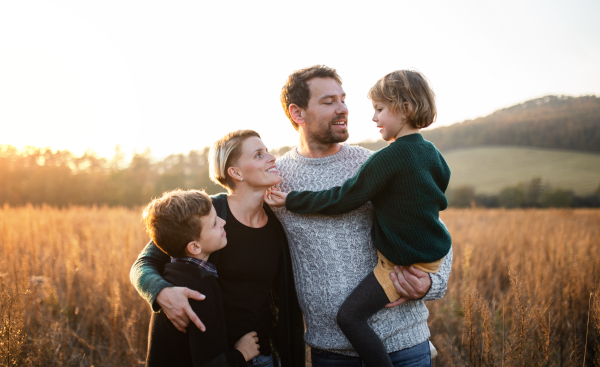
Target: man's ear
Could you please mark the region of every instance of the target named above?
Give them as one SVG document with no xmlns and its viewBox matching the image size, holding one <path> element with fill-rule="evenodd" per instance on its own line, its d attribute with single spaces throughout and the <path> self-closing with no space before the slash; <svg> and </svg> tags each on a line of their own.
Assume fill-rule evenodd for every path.
<svg viewBox="0 0 600 367">
<path fill-rule="evenodd" d="M 289 111 L 290 115 L 295 122 L 300 125 L 305 123 L 304 119 L 305 117 L 305 113 L 304 109 L 295 104 L 290 104 L 289 109 Z"/>
<path fill-rule="evenodd" d="M 233 180 L 243 181 L 243 177 L 239 171 L 238 168 L 234 167 L 229 167 L 227 171 L 227 172 L 231 178 L 235 179 Z"/>
<path fill-rule="evenodd" d="M 198 255 L 202 252 L 200 243 L 197 241 L 192 241 L 188 243 L 186 247 L 187 252 L 191 254 L 192 255 Z"/>
</svg>

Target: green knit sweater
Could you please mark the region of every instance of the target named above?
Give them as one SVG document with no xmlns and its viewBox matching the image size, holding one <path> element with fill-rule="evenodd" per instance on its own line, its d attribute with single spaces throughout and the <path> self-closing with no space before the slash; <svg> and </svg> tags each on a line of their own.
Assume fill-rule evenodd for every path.
<svg viewBox="0 0 600 367">
<path fill-rule="evenodd" d="M 408 265 L 439 260 L 449 252 L 451 244 L 450 234 L 439 218 L 439 212 L 447 208 L 448 204 L 444 193 L 450 180 L 450 170 L 441 154 L 434 145 L 417 133 L 401 137 L 388 146 L 373 154 L 361 167 L 355 176 L 347 180 L 343 185 L 320 191 L 289 192 L 285 203 L 288 210 L 300 214 L 318 213 L 329 215 L 337 215 L 352 211 L 371 201 L 374 206 L 374 220 L 371 234 L 374 245 L 388 260 L 398 265 Z"/>
</svg>

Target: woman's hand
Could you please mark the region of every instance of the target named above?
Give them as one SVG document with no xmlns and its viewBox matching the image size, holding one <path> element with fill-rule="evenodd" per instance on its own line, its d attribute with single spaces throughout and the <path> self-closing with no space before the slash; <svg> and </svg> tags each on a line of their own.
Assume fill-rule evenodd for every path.
<svg viewBox="0 0 600 367">
<path fill-rule="evenodd" d="M 268 191 L 264 196 L 264 202 L 273 207 L 280 207 L 285 206 L 285 202 L 288 194 L 277 190 L 272 190 Z"/>
<path fill-rule="evenodd" d="M 161 290 L 157 296 L 156 301 L 161 308 L 165 313 L 169 319 L 178 330 L 185 333 L 189 322 L 192 321 L 203 333 L 206 329 L 204 325 L 192 309 L 189 303 L 189 298 L 201 301 L 205 299 L 205 296 L 198 292 L 184 287 L 168 287 Z"/>
<path fill-rule="evenodd" d="M 389 274 L 396 290 L 401 296 L 399 299 L 394 302 L 388 304 L 384 307 L 388 308 L 397 306 L 409 300 L 422 299 L 427 293 L 431 286 L 431 279 L 428 273 L 414 267 L 395 266 L 394 271 Z"/>
<path fill-rule="evenodd" d="M 249 361 L 254 357 L 258 356 L 260 347 L 258 343 L 258 338 L 256 332 L 250 332 L 245 335 L 241 338 L 234 344 L 234 348 L 239 350 L 243 354 L 245 361 Z"/>
</svg>

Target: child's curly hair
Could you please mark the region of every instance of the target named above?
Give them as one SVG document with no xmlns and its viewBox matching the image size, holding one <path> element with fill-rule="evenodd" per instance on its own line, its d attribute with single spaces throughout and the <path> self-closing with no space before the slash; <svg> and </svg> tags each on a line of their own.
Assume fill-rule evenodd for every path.
<svg viewBox="0 0 600 367">
<path fill-rule="evenodd" d="M 435 95 L 424 76 L 419 72 L 415 70 L 397 70 L 386 75 L 375 83 L 368 93 L 368 98 L 375 101 L 379 101 L 387 104 L 393 113 L 397 114 L 400 112 L 406 114 L 408 123 L 415 128 L 424 128 L 429 126 L 436 120 L 437 114 L 435 99 Z M 408 101 L 408 108 L 403 104 Z"/>
</svg>

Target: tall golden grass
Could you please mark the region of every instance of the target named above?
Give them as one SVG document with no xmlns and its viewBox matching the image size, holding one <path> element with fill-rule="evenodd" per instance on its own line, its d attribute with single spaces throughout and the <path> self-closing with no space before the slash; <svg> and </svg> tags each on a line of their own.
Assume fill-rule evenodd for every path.
<svg viewBox="0 0 600 367">
<path fill-rule="evenodd" d="M 27 207 L 9 208 L 5 206 L 0 212 L 0 290 L 2 294 L 2 322 L 0 354 L 0 365 L 69 366 L 132 366 L 145 359 L 147 331 L 150 313 L 149 307 L 131 286 L 128 277 L 130 267 L 147 239 L 141 226 L 139 210 L 76 207 L 62 210 L 44 206 L 40 208 Z"/>
<path fill-rule="evenodd" d="M 454 209 L 443 213 L 442 217 L 451 232 L 454 246 L 454 261 L 447 292 L 445 298 L 427 304 L 431 314 L 429 321 L 433 341 L 441 351 L 437 365 L 477 366 L 579 366 L 595 364 L 600 367 L 600 286 L 600 210 L 508 210 Z"/>
<path fill-rule="evenodd" d="M 440 353 L 434 364 L 438 366 L 528 366 L 532 365 L 565 366 L 600 365 L 600 210 L 508 210 L 452 209 L 441 216 L 453 234 L 454 262 L 447 293 L 442 300 L 426 303 L 431 312 L 429 322 L 433 341 Z M 140 211 L 116 208 L 5 207 L 0 210 L 0 359 L 0 365 L 65 366 L 132 366 L 144 364 L 150 309 L 130 285 L 128 276 L 130 267 L 147 240 L 140 221 Z"/>
</svg>

